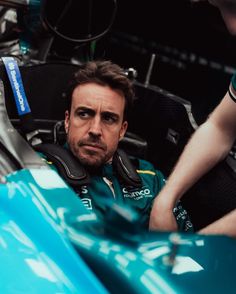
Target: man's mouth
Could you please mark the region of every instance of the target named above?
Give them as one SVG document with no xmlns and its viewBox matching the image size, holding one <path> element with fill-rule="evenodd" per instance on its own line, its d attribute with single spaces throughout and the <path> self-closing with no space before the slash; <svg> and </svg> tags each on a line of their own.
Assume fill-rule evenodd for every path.
<svg viewBox="0 0 236 294">
<path fill-rule="evenodd" d="M 83 144 L 82 147 L 88 150 L 94 151 L 103 150 L 104 150 L 104 147 L 98 144 Z"/>
</svg>

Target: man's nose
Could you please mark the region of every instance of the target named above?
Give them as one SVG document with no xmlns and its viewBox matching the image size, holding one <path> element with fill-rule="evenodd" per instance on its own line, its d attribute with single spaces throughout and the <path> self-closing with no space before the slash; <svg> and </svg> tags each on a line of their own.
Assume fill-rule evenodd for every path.
<svg viewBox="0 0 236 294">
<path fill-rule="evenodd" d="M 101 126 L 101 122 L 100 118 L 96 117 L 94 117 L 91 121 L 90 123 L 89 134 L 99 136 L 101 136 L 102 130 Z"/>
</svg>

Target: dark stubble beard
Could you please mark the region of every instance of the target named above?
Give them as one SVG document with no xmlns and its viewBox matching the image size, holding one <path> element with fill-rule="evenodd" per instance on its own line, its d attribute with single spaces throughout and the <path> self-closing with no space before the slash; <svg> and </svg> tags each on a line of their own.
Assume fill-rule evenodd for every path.
<svg viewBox="0 0 236 294">
<path fill-rule="evenodd" d="M 78 142 L 69 142 L 69 138 L 68 141 L 68 147 L 69 145 L 72 152 L 78 159 L 84 167 L 91 171 L 95 171 L 97 170 L 111 159 L 115 151 L 111 150 L 111 151 L 107 153 L 107 147 L 104 143 L 98 142 L 94 142 L 94 140 L 81 140 Z M 104 153 L 98 156 L 97 157 L 96 152 L 90 151 L 86 152 L 86 155 L 81 154 L 80 150 L 83 146 L 84 145 L 88 144 L 92 144 L 95 143 L 99 145 L 102 149 Z"/>
</svg>

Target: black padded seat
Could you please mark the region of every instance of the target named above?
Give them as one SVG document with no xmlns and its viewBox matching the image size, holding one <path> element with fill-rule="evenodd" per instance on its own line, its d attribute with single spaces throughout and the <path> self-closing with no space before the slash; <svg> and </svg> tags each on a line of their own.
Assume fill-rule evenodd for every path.
<svg viewBox="0 0 236 294">
<path fill-rule="evenodd" d="M 66 63 L 44 63 L 42 64 L 36 64 L 24 66 L 19 65 L 25 91 L 34 118 L 40 125 L 41 121 L 50 123 L 51 122 L 55 123 L 56 121 L 64 119 L 64 115 L 66 104 L 63 95 L 65 91 L 73 73 L 78 70 L 80 66 Z M 3 81 L 5 88 L 6 105 L 10 119 L 18 119 L 12 91 L 4 66 L 1 63 L 0 68 L 1 78 Z"/>
<path fill-rule="evenodd" d="M 130 118 L 129 131 L 134 133 L 146 140 L 148 144 L 147 157 L 151 162 L 167 176 L 168 176 L 182 151 L 186 143 L 197 127 L 197 125 L 191 113 L 191 103 L 162 89 L 155 86 L 150 86 L 146 87 L 142 84 L 137 82 L 135 83 L 136 95 L 137 97 L 135 101 L 133 110 Z"/>
</svg>

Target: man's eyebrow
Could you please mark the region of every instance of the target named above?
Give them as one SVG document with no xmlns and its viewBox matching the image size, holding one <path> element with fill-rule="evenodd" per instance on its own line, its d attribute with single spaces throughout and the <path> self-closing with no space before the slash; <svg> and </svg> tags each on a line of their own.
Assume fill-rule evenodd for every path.
<svg viewBox="0 0 236 294">
<path fill-rule="evenodd" d="M 92 108 L 84 106 L 79 106 L 74 110 L 77 111 L 81 110 L 86 111 L 95 112 Z"/>
<path fill-rule="evenodd" d="M 75 109 L 76 113 L 78 111 L 86 111 L 90 113 L 95 113 L 95 110 L 89 107 L 85 106 L 79 106 Z M 114 112 L 110 111 L 104 111 L 103 110 L 102 115 L 108 115 L 117 119 L 121 118 L 120 117 L 120 115 Z"/>
<path fill-rule="evenodd" d="M 102 114 L 105 115 L 109 115 L 113 117 L 118 118 L 120 117 L 119 114 L 115 113 L 111 111 L 103 111 Z"/>
</svg>

